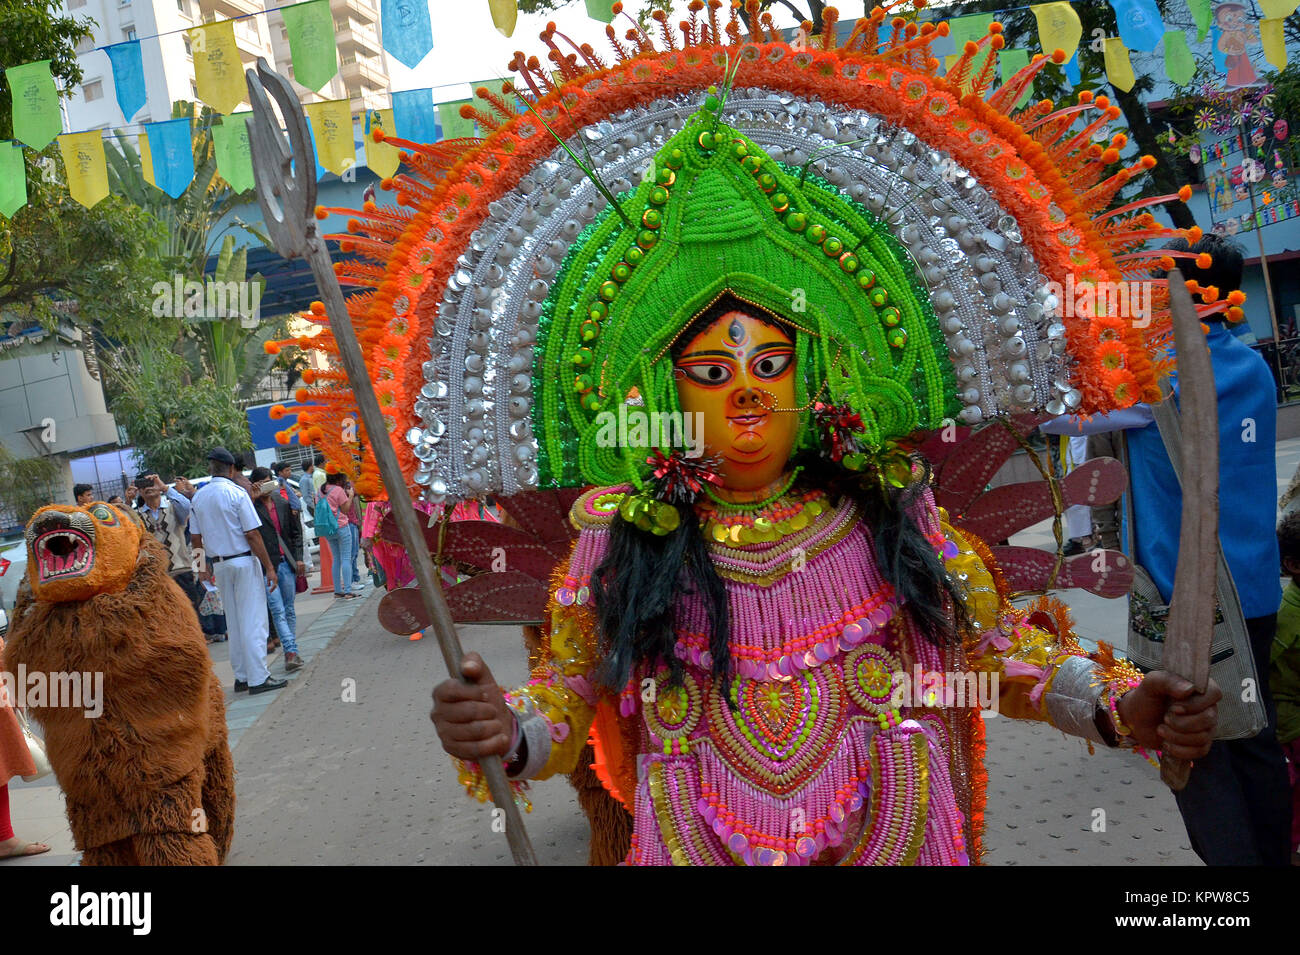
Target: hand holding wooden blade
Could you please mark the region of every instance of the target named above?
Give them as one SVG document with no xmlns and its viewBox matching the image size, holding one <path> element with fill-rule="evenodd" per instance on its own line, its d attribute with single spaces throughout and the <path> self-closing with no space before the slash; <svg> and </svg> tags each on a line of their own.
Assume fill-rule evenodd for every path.
<svg viewBox="0 0 1300 955">
<path fill-rule="evenodd" d="M 1176 268 L 1167 273 L 1179 379 L 1179 398 L 1183 453 L 1181 463 L 1182 506 L 1179 548 L 1166 631 L 1162 668 L 1194 683 L 1197 693 L 1205 693 L 1208 685 L 1217 588 L 1219 440 L 1216 391 L 1211 361 L 1203 331 L 1181 274 Z M 1161 779 L 1175 792 L 1185 787 L 1192 765 L 1188 761 L 1165 755 L 1161 759 Z"/>
<path fill-rule="evenodd" d="M 304 112 L 288 81 L 270 69 L 265 60 L 259 58 L 256 69 L 246 72 L 252 108 L 248 129 L 258 195 L 268 234 L 279 253 L 287 259 L 305 257 L 317 282 L 335 340 L 377 462 L 406 551 L 412 561 L 421 597 L 450 674 L 461 679 L 462 648 L 436 575 L 406 483 L 388 434 L 325 242 L 317 232 L 314 217 L 316 193 L 315 166 Z M 536 860 L 500 759 L 485 759 L 480 765 L 495 805 L 504 813 L 508 842 L 516 864 L 536 866 Z M 267 95 L 268 89 L 278 105 L 288 131 L 289 143 L 285 142 Z"/>
</svg>

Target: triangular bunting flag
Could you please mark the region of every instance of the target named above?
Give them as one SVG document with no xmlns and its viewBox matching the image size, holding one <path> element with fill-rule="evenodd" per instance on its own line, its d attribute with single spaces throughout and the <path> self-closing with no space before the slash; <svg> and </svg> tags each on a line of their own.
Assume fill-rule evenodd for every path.
<svg viewBox="0 0 1300 955">
<path fill-rule="evenodd" d="M 111 63 L 116 99 L 125 121 L 129 122 L 145 104 L 147 100 L 143 71 L 141 48 L 138 40 L 109 46 L 104 49 Z"/>
<path fill-rule="evenodd" d="M 1260 21 L 1259 26 L 1262 44 L 1266 59 L 1276 69 L 1280 71 L 1286 68 L 1288 57 L 1284 33 L 1284 20 L 1280 18 L 1267 18 Z"/>
<path fill-rule="evenodd" d="M 1180 86 L 1186 85 L 1195 74 L 1196 69 L 1195 60 L 1187 42 L 1186 36 L 1182 30 L 1171 30 L 1164 35 L 1164 57 L 1166 74 L 1173 83 Z"/>
<path fill-rule="evenodd" d="M 475 136 L 475 124 L 473 120 L 461 116 L 459 111 L 461 106 L 471 103 L 474 100 L 460 100 L 452 102 L 442 103 L 437 105 L 438 120 L 441 127 L 441 139 L 458 139 L 471 137 Z"/>
<path fill-rule="evenodd" d="M 328 0 L 307 0 L 293 5 L 279 8 L 284 19 L 290 47 L 295 81 L 313 91 L 318 91 L 338 73 L 338 61 L 333 20 Z"/>
<path fill-rule="evenodd" d="M 249 97 L 241 59 L 234 38 L 233 21 L 225 20 L 196 27 L 187 31 L 190 38 L 199 99 L 220 113 L 230 114 Z"/>
<path fill-rule="evenodd" d="M 1159 44 L 1165 31 L 1163 20 L 1154 0 L 1109 0 L 1114 10 L 1118 27 L 1119 37 L 1128 49 L 1146 52 L 1154 51 Z"/>
<path fill-rule="evenodd" d="M 0 216 L 10 218 L 27 203 L 25 164 L 22 146 L 16 142 L 6 141 L 0 144 Z"/>
<path fill-rule="evenodd" d="M 489 4 L 494 26 L 504 36 L 509 37 L 513 34 L 518 16 L 518 7 L 517 0 L 489 0 Z"/>
<path fill-rule="evenodd" d="M 252 116 L 251 112 L 241 112 L 222 117 L 222 122 L 211 129 L 219 173 L 236 193 L 241 193 L 255 187 L 255 181 L 248 135 L 247 120 Z"/>
<path fill-rule="evenodd" d="M 367 111 L 366 117 L 365 157 L 367 167 L 376 175 L 383 179 L 390 178 L 400 166 L 400 152 L 396 147 L 375 141 L 371 132 L 376 128 L 395 135 L 395 123 L 392 109 Z"/>
<path fill-rule="evenodd" d="M 328 171 L 340 176 L 357 163 L 352 119 L 349 99 L 343 99 L 305 104 L 304 109 L 312 128 L 319 164 Z"/>
<path fill-rule="evenodd" d="M 4 75 L 12 97 L 12 120 L 15 139 L 36 150 L 42 150 L 63 130 L 57 90 L 51 73 L 49 60 L 41 60 L 26 64 L 5 68 Z"/>
<path fill-rule="evenodd" d="M 98 129 L 83 132 L 59 135 L 58 139 L 70 193 L 73 199 L 87 208 L 91 208 L 108 195 L 109 190 L 102 134 Z"/>
<path fill-rule="evenodd" d="M 195 173 L 191 124 L 187 117 L 149 124 L 146 127 L 152 161 L 155 186 L 173 198 L 179 198 L 193 181 Z"/>
<path fill-rule="evenodd" d="M 437 142 L 438 136 L 435 119 L 435 112 L 432 107 L 432 93 L 429 88 L 394 92 L 390 95 L 397 137 L 414 142 L 427 144 Z"/>
<path fill-rule="evenodd" d="M 1063 50 L 1068 61 L 1073 56 L 1082 36 L 1082 25 L 1077 13 L 1066 0 L 1058 0 L 1054 2 L 1035 5 L 1031 7 L 1036 18 L 1040 42 L 1043 52 L 1050 56 L 1056 48 Z"/>
<path fill-rule="evenodd" d="M 1126 92 L 1132 89 L 1136 81 L 1128 50 L 1121 38 L 1106 38 L 1104 44 L 1104 64 L 1110 84 L 1118 90 Z"/>
<path fill-rule="evenodd" d="M 431 22 L 427 0 L 382 0 L 381 13 L 382 42 L 384 49 L 398 61 L 409 68 L 415 68 L 431 50 L 433 45 Z"/>
<path fill-rule="evenodd" d="M 138 148 L 141 165 L 142 178 L 151 186 L 157 187 L 154 176 L 152 156 L 147 131 L 137 135 Z"/>
</svg>

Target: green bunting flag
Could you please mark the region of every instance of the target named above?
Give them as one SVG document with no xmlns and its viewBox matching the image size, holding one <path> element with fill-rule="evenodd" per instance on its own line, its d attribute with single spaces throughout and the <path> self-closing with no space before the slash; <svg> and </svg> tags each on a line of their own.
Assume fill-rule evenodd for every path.
<svg viewBox="0 0 1300 955">
<path fill-rule="evenodd" d="M 956 54 L 961 54 L 967 41 L 978 42 L 985 37 L 994 18 L 993 14 L 976 14 L 953 19 L 949 21 L 950 33 Z M 976 77 L 983 69 L 989 58 L 993 53 L 991 46 L 986 46 L 984 51 L 973 61 L 966 75 Z"/>
<path fill-rule="evenodd" d="M 442 103 L 437 105 L 438 121 L 441 128 L 443 139 L 457 139 L 475 136 L 475 124 L 473 120 L 462 117 L 459 111 L 461 106 L 473 102 L 470 100 L 462 100 L 454 102 Z"/>
<path fill-rule="evenodd" d="M 307 1 L 279 8 L 284 18 L 289 41 L 295 81 L 313 91 L 318 91 L 338 73 L 338 66 L 334 27 L 329 0 L 305 0 Z"/>
<path fill-rule="evenodd" d="M 1164 58 L 1166 74 L 1173 83 L 1180 86 L 1186 85 L 1196 73 L 1196 64 L 1192 53 L 1188 45 L 1185 33 L 1181 30 L 1170 30 L 1164 36 Z"/>
<path fill-rule="evenodd" d="M 7 141 L 0 144 L 0 216 L 11 218 L 27 201 L 25 166 L 22 146 L 17 143 Z"/>
<path fill-rule="evenodd" d="M 588 16 L 594 19 L 607 23 L 611 23 L 614 19 L 613 8 L 614 0 L 586 0 L 586 8 Z"/>
<path fill-rule="evenodd" d="M 1196 42 L 1202 42 L 1205 38 L 1210 27 L 1212 19 L 1211 4 L 1210 0 L 1188 0 L 1189 7 L 1192 13 L 1197 30 Z"/>
<path fill-rule="evenodd" d="M 51 143 L 63 130 L 57 90 L 50 69 L 50 60 L 46 59 L 8 68 L 3 71 L 12 96 L 12 116 L 14 139 L 38 151 Z"/>
<path fill-rule="evenodd" d="M 212 126 L 211 130 L 219 173 L 237 194 L 253 188 L 255 184 L 247 127 L 247 121 L 252 114 L 250 110 L 223 116 L 221 124 Z"/>
<path fill-rule="evenodd" d="M 999 52 L 1000 75 L 1002 83 L 1006 83 L 1015 73 L 1029 64 L 1030 60 L 1030 54 L 1028 50 L 1020 49 L 1004 49 Z M 1033 85 L 1031 82 L 1013 108 L 1020 108 L 1031 98 Z"/>
</svg>

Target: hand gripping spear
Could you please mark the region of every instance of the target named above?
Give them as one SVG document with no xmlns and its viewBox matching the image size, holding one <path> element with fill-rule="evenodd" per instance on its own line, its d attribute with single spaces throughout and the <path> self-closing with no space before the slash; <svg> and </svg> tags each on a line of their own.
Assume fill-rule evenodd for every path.
<svg viewBox="0 0 1300 955">
<path fill-rule="evenodd" d="M 280 255 L 287 259 L 305 257 L 317 282 L 335 341 L 389 497 L 393 515 L 414 568 L 424 608 L 431 622 L 448 671 L 460 677 L 463 653 L 452 618 L 441 589 L 407 485 L 388 435 L 324 240 L 317 232 L 314 217 L 316 195 L 315 166 L 304 112 L 289 83 L 259 58 L 256 70 L 245 71 L 253 110 L 247 126 L 259 200 L 267 232 Z M 480 765 L 495 805 L 504 813 L 508 841 L 516 865 L 536 865 L 536 859 L 506 777 L 502 761 L 488 757 Z M 278 105 L 288 132 L 289 144 L 284 141 L 267 95 L 268 89 Z"/>
<path fill-rule="evenodd" d="M 1167 274 L 1179 377 L 1182 436 L 1181 474 L 1182 504 L 1179 550 L 1167 623 L 1162 668 L 1192 682 L 1199 694 L 1207 690 L 1217 591 L 1219 440 L 1216 391 L 1211 361 L 1199 321 L 1181 273 L 1176 268 Z M 1161 761 L 1161 778 L 1174 792 L 1185 788 L 1192 763 L 1163 754 Z"/>
</svg>

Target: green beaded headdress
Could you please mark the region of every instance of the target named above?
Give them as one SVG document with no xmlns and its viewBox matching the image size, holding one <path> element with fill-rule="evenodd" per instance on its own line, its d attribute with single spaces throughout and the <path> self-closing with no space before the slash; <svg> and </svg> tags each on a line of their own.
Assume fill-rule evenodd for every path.
<svg viewBox="0 0 1300 955">
<path fill-rule="evenodd" d="M 726 292 L 775 316 L 796 331 L 797 407 L 807 409 L 814 399 L 851 407 L 862 419 L 861 443 L 871 452 L 918 429 L 932 429 L 957 412 L 955 381 L 937 321 L 905 251 L 872 213 L 817 177 L 773 161 L 757 144 L 719 119 L 717 97 L 713 96 L 655 156 L 650 173 L 635 191 L 604 211 L 573 246 L 543 306 L 539 339 L 545 344 L 534 369 L 534 390 L 546 428 L 538 437 L 541 484 L 640 482 L 649 448 L 600 440 L 602 419 L 631 397 L 646 414 L 679 411 L 668 350 L 692 320 Z M 797 447 L 811 447 L 818 441 L 812 416 L 805 410 Z"/>
</svg>

